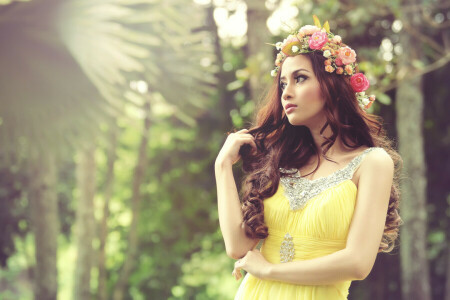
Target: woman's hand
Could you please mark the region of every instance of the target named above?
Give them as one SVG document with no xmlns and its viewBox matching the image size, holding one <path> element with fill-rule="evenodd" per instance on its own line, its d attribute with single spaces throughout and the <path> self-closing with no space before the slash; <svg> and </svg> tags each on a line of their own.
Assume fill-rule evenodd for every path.
<svg viewBox="0 0 450 300">
<path fill-rule="evenodd" d="M 248 133 L 248 129 L 243 129 L 237 132 L 229 134 L 225 142 L 216 159 L 216 164 L 220 164 L 225 162 L 229 162 L 234 165 L 240 159 L 239 150 L 244 144 L 248 144 L 252 147 L 255 152 L 257 148 L 254 137 Z"/>
<path fill-rule="evenodd" d="M 248 251 L 246 255 L 242 258 L 236 261 L 234 269 L 232 275 L 238 280 L 242 278 L 241 269 L 246 271 L 256 277 L 263 279 L 267 277 L 270 271 L 272 264 L 267 261 L 260 252 L 259 250 L 255 249 L 254 250 Z"/>
</svg>

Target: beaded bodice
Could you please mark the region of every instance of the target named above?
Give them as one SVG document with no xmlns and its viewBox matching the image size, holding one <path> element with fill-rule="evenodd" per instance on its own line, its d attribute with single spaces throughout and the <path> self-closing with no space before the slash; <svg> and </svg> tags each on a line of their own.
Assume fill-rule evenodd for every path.
<svg viewBox="0 0 450 300">
<path fill-rule="evenodd" d="M 329 188 L 337 185 L 344 181 L 351 179 L 355 171 L 360 164 L 364 156 L 368 153 L 380 147 L 372 147 L 365 150 L 353 159 L 343 168 L 336 171 L 330 175 L 312 180 L 301 177 L 299 169 L 288 169 L 280 168 L 281 176 L 280 181 L 284 189 L 285 195 L 289 201 L 290 207 L 293 210 L 297 210 L 302 208 L 306 205 L 307 201 Z"/>
</svg>

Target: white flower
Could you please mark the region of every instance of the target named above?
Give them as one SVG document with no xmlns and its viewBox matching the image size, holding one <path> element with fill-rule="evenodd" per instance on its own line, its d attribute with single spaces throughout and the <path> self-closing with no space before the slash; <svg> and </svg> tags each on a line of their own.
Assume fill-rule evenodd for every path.
<svg viewBox="0 0 450 300">
<path fill-rule="evenodd" d="M 323 53 L 323 56 L 327 58 L 331 56 L 331 52 L 329 50 L 325 50 Z"/>
<path fill-rule="evenodd" d="M 332 40 L 333 42 L 337 44 L 341 43 L 342 39 L 341 36 L 337 35 L 335 35 Z"/>
<path fill-rule="evenodd" d="M 283 43 L 281 42 L 277 42 L 276 44 L 276 48 L 277 50 L 281 50 Z"/>
<path fill-rule="evenodd" d="M 369 105 L 369 101 L 370 102 L 368 98 L 364 98 L 362 99 L 362 103 L 365 107 L 368 103 Z"/>
<path fill-rule="evenodd" d="M 271 76 L 274 77 L 277 75 L 277 70 L 275 69 L 274 68 L 271 72 Z"/>
<path fill-rule="evenodd" d="M 299 49 L 298 47 L 294 45 L 295 46 L 292 46 L 291 50 L 292 48 L 292 52 L 296 53 L 297 51 L 298 53 Z"/>
</svg>

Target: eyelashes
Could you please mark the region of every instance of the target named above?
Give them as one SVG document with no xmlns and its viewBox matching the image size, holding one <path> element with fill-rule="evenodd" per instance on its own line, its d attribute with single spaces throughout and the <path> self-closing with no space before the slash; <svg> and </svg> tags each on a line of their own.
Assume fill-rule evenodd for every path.
<svg viewBox="0 0 450 300">
<path fill-rule="evenodd" d="M 303 75 L 299 75 L 294 78 L 296 83 L 302 82 L 308 78 L 307 76 Z M 284 90 L 286 86 L 286 83 L 284 82 L 280 82 L 279 85 L 281 90 Z M 301 79 L 303 80 L 300 80 Z"/>
</svg>

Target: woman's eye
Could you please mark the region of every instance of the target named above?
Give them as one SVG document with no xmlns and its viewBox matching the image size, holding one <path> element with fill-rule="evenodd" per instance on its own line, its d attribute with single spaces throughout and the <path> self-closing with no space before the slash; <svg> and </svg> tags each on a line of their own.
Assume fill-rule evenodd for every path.
<svg viewBox="0 0 450 300">
<path fill-rule="evenodd" d="M 298 83 L 302 82 L 307 79 L 307 76 L 302 75 L 298 75 L 300 76 L 295 77 L 295 82 Z M 284 82 L 280 82 L 280 86 L 281 90 L 284 90 L 286 86 L 286 83 Z"/>
<path fill-rule="evenodd" d="M 302 75 L 295 77 L 295 79 L 297 83 L 300 82 L 304 82 L 302 81 L 306 80 L 307 77 L 303 75 Z"/>
</svg>

